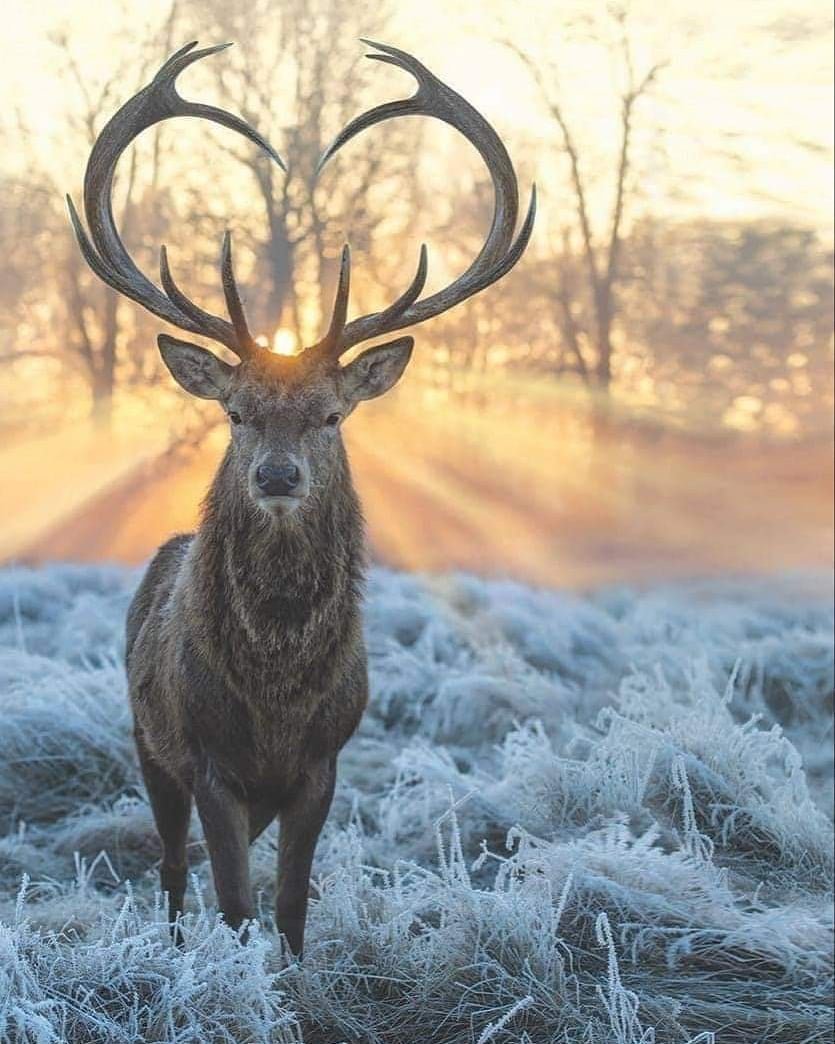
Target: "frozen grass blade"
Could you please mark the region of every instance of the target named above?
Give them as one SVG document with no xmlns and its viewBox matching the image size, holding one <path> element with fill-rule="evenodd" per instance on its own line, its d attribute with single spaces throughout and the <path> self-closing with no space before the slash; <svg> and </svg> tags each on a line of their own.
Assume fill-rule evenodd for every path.
<svg viewBox="0 0 835 1044">
<path fill-rule="evenodd" d="M 545 1040 L 608 1044 L 745 1044 L 828 1041 L 832 1014 L 832 607 L 785 601 L 762 588 L 603 594 L 585 600 L 462 576 L 434 585 L 381 570 L 372 573 L 367 614 L 373 692 L 369 714 L 343 754 L 340 787 L 317 856 L 309 933 L 304 964 L 287 962 L 266 919 L 245 947 L 218 919 L 198 824 L 192 833 L 192 906 L 183 919 L 184 948 L 172 947 L 157 888 L 158 845 L 134 760 L 121 665 L 122 618 L 134 576 L 117 568 L 59 567 L 0 571 L 0 979 L 0 1040 L 14 1042 L 113 1041 L 302 1043 L 530 1044 Z M 254 884 L 269 911 L 274 891 L 275 834 L 267 832 L 252 851 Z"/>
</svg>

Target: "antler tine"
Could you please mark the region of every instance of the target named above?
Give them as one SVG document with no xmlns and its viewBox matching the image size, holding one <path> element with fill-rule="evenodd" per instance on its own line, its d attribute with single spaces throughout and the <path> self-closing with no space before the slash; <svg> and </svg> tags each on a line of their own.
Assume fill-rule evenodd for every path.
<svg viewBox="0 0 835 1044">
<path fill-rule="evenodd" d="M 227 309 L 238 338 L 239 345 L 248 355 L 258 348 L 249 330 L 242 301 L 240 297 L 234 273 L 231 246 L 231 234 L 228 229 L 224 235 L 221 254 L 221 277 Z"/>
<path fill-rule="evenodd" d="M 338 359 L 348 347 L 344 344 L 343 333 L 346 326 L 347 308 L 349 296 L 350 264 L 350 249 L 347 243 L 343 248 L 339 280 L 332 318 L 328 331 L 324 338 L 308 351 L 317 351 L 331 359 Z M 418 269 L 408 288 L 385 310 L 374 315 L 378 320 L 387 323 L 393 321 L 417 300 L 425 284 L 428 268 L 427 246 L 423 244 L 420 249 Z"/>
<path fill-rule="evenodd" d="M 339 340 L 346 324 L 350 287 L 351 261 L 350 246 L 346 243 L 343 247 L 340 260 L 340 268 L 331 321 L 325 340 L 331 343 Z"/>
<path fill-rule="evenodd" d="M 223 321 L 203 309 L 187 297 L 174 281 L 168 261 L 167 248 L 163 245 L 160 249 L 160 280 L 166 295 L 187 320 L 193 324 L 192 328 L 196 332 L 204 332 L 214 321 Z M 251 338 L 244 340 L 240 338 L 238 330 L 235 329 L 235 345 L 227 345 L 241 358 L 249 356 L 252 352 L 254 345 Z M 181 322 L 177 325 L 184 326 L 185 324 Z"/>
<path fill-rule="evenodd" d="M 130 288 L 128 282 L 124 280 L 103 261 L 93 246 L 82 223 L 71 196 L 67 193 L 65 197 L 72 226 L 83 257 L 95 274 L 104 282 L 124 294 L 128 294 Z"/>
<path fill-rule="evenodd" d="M 488 168 L 494 188 L 494 211 L 490 229 L 481 250 L 465 272 L 451 284 L 421 301 L 417 299 L 424 285 L 404 304 L 414 286 L 388 309 L 350 321 L 343 331 L 340 352 L 362 341 L 413 325 L 440 314 L 501 278 L 519 259 L 529 241 L 536 209 L 534 189 L 525 221 L 514 239 L 519 205 L 516 175 L 507 150 L 495 130 L 471 104 L 441 81 L 413 56 L 399 49 L 367 40 L 362 40 L 382 53 L 370 53 L 367 57 L 399 67 L 410 73 L 417 82 L 417 90 L 410 98 L 379 105 L 354 119 L 339 133 L 320 159 L 318 170 L 344 145 L 363 130 L 390 118 L 407 115 L 435 117 L 453 126 L 477 149 Z"/>
<path fill-rule="evenodd" d="M 221 254 L 221 276 L 227 308 L 231 318 L 237 340 L 234 350 L 241 358 L 248 357 L 257 352 L 258 346 L 249 330 L 244 311 L 235 280 L 231 252 L 231 233 L 227 230 L 224 236 Z M 160 249 L 160 278 L 164 291 L 177 308 L 189 319 L 198 326 L 204 327 L 216 318 L 191 301 L 180 289 L 175 282 L 171 273 L 168 261 L 167 248 L 163 245 Z"/>
<path fill-rule="evenodd" d="M 414 103 L 417 98 L 417 94 L 413 98 L 384 103 L 377 106 L 356 118 L 343 128 L 322 154 L 317 163 L 315 172 L 317 177 L 327 163 L 345 144 L 362 131 L 386 119 L 409 115 L 421 115 L 416 110 Z"/>
<path fill-rule="evenodd" d="M 418 299 L 424 288 L 428 272 L 428 251 L 426 245 L 422 244 L 420 250 L 418 268 L 412 281 L 405 291 L 387 308 L 378 314 L 380 321 L 388 322 L 397 318 L 402 314 Z"/>
<path fill-rule="evenodd" d="M 190 332 L 205 336 L 225 345 L 242 358 L 251 353 L 253 343 L 246 326 L 233 278 L 230 285 L 224 274 L 224 289 L 228 306 L 237 308 L 231 323 L 200 308 L 191 302 L 174 284 L 164 252 L 161 257 L 161 271 L 164 293 L 140 271 L 128 253 L 116 228 L 112 206 L 112 187 L 116 164 L 128 145 L 143 131 L 164 120 L 177 116 L 189 116 L 212 121 L 235 131 L 259 146 L 284 170 L 284 164 L 269 142 L 241 118 L 216 107 L 183 99 L 176 90 L 176 80 L 180 73 L 196 61 L 225 49 L 229 43 L 197 50 L 193 41 L 169 57 L 149 83 L 121 107 L 101 131 L 91 151 L 84 178 L 84 207 L 89 233 L 84 230 L 75 207 L 68 199 L 72 224 L 85 260 L 103 281 L 162 319 Z"/>
<path fill-rule="evenodd" d="M 469 292 L 467 296 L 477 292 L 501 278 L 509 272 L 521 258 L 530 240 L 534 227 L 537 210 L 537 192 L 536 183 L 532 183 L 529 203 L 525 218 L 516 236 L 507 252 L 496 263 L 491 270 L 486 271 L 481 282 L 477 282 Z"/>
</svg>

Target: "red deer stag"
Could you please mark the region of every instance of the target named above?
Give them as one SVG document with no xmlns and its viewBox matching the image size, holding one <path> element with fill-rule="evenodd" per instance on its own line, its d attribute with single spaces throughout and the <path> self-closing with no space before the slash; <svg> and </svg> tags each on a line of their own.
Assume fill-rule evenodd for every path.
<svg viewBox="0 0 835 1044">
<path fill-rule="evenodd" d="M 172 325 L 222 344 L 241 360 L 232 366 L 204 348 L 161 333 L 157 340 L 165 365 L 186 392 L 220 402 L 230 421 L 230 442 L 207 495 L 197 533 L 175 536 L 157 551 L 127 613 L 126 663 L 139 760 L 162 844 L 161 879 L 176 940 L 187 880 L 186 843 L 193 796 L 203 826 L 220 910 L 234 929 L 253 916 L 247 848 L 276 816 L 280 819 L 276 922 L 294 954 L 302 951 L 312 857 L 333 796 L 338 753 L 357 727 L 367 701 L 367 664 L 361 624 L 361 592 L 364 570 L 363 522 L 339 429 L 358 402 L 381 395 L 395 384 L 409 361 L 414 339 L 405 335 L 368 349 L 344 366 L 338 361 L 348 348 L 430 319 L 496 282 L 516 264 L 528 243 L 534 221 L 535 195 L 517 236 L 518 190 L 513 166 L 499 135 L 473 107 L 406 52 L 376 43 L 369 57 L 406 69 L 419 83 L 414 96 L 375 107 L 347 125 L 322 156 L 320 167 L 357 133 L 395 115 L 431 116 L 451 124 L 477 148 L 489 170 L 496 195 L 492 223 L 484 245 L 467 270 L 446 287 L 420 300 L 428 268 L 425 247 L 410 287 L 384 310 L 347 321 L 350 267 L 349 248 L 343 250 L 332 320 L 324 337 L 295 357 L 281 357 L 258 345 L 248 327 L 233 271 L 229 233 L 224 237 L 220 268 L 229 321 L 199 308 L 175 283 L 163 246 L 160 258 L 160 289 L 135 266 L 115 228 L 111 198 L 114 170 L 122 153 L 141 131 L 174 116 L 199 117 L 238 131 L 282 164 L 274 149 L 246 122 L 218 108 L 186 101 L 175 91 L 176 76 L 194 62 L 223 48 L 194 49 L 193 42 L 169 58 L 150 83 L 126 103 L 105 126 L 91 150 L 84 178 L 85 229 L 70 200 L 70 217 L 85 261 L 105 283 Z"/>
</svg>

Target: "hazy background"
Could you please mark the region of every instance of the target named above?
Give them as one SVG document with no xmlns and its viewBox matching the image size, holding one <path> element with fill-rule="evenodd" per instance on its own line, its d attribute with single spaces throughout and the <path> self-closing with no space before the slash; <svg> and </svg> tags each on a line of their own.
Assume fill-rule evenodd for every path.
<svg viewBox="0 0 835 1044">
<path fill-rule="evenodd" d="M 346 237 L 354 248 L 353 309 L 366 312 L 393 300 L 411 279 L 421 241 L 430 244 L 430 291 L 464 269 L 483 241 L 492 206 L 489 180 L 475 153 L 450 129 L 421 119 L 385 124 L 357 138 L 315 183 L 314 161 L 339 127 L 366 106 L 413 91 L 407 75 L 364 59 L 360 34 L 410 49 L 494 122 L 516 162 L 524 201 L 535 177 L 542 203 L 531 247 L 511 276 L 465 305 L 418 330 L 415 359 L 396 392 L 350 419 L 348 441 L 376 555 L 388 564 L 435 571 L 458 567 L 571 586 L 702 574 L 818 570 L 832 565 L 832 24 L 829 4 L 780 0 L 658 4 L 502 3 L 393 0 L 387 5 L 335 0 L 155 0 L 138 5 L 48 0 L 37 5 L 12 4 L 2 67 L 0 338 L 0 559 L 143 559 L 171 531 L 191 526 L 225 438 L 217 408 L 180 396 L 158 359 L 155 334 L 165 325 L 101 286 L 84 265 L 69 230 L 62 194 L 78 199 L 87 153 L 102 123 L 185 41 L 235 41 L 236 47 L 191 69 L 179 80 L 182 93 L 241 113 L 270 138 L 290 167 L 287 178 L 232 133 L 185 119 L 146 133 L 122 160 L 115 207 L 125 240 L 144 271 L 155 274 L 159 244 L 166 243 L 177 280 L 205 307 L 221 308 L 217 258 L 222 230 L 232 228 L 252 326 L 281 352 L 318 337 L 331 302 L 338 251 Z"/>
</svg>

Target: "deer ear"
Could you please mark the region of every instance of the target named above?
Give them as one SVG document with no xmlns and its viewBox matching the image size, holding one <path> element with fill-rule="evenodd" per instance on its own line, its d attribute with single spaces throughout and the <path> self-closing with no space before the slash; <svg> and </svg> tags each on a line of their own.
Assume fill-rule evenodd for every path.
<svg viewBox="0 0 835 1044">
<path fill-rule="evenodd" d="M 408 336 L 368 349 L 342 369 L 343 388 L 348 397 L 354 401 L 372 399 L 386 392 L 397 382 L 409 362 L 414 344 L 414 339 Z"/>
<path fill-rule="evenodd" d="M 158 344 L 163 360 L 177 382 L 192 395 L 206 399 L 219 399 L 227 389 L 235 368 L 222 361 L 206 349 L 161 333 L 158 337 Z"/>
</svg>

